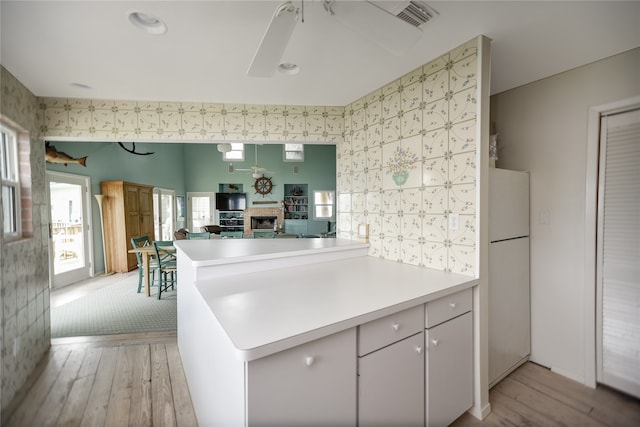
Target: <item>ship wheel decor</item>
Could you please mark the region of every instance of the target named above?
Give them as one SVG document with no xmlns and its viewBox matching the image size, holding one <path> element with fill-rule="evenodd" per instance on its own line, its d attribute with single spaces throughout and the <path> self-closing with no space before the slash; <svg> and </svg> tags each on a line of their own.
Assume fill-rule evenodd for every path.
<svg viewBox="0 0 640 427">
<path fill-rule="evenodd" d="M 263 175 L 262 177 L 256 178 L 254 185 L 257 194 L 265 195 L 271 193 L 273 186 L 273 184 L 270 178 L 266 177 Z"/>
</svg>

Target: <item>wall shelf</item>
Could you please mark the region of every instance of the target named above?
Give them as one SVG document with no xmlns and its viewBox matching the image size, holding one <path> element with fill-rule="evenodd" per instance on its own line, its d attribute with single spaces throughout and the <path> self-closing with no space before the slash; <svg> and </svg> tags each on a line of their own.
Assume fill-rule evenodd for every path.
<svg viewBox="0 0 640 427">
<path fill-rule="evenodd" d="M 244 211 L 219 211 L 219 224 L 221 228 L 221 231 L 244 231 Z"/>
</svg>

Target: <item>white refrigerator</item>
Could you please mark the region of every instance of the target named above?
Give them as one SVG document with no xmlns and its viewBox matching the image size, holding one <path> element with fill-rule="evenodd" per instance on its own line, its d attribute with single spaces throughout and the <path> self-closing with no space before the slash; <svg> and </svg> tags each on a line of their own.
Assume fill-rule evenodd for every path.
<svg viewBox="0 0 640 427">
<path fill-rule="evenodd" d="M 529 358 L 531 338 L 530 327 L 529 248 L 529 173 L 491 168 L 489 176 L 489 236 L 490 240 L 489 257 L 489 379 L 491 388 Z"/>
</svg>

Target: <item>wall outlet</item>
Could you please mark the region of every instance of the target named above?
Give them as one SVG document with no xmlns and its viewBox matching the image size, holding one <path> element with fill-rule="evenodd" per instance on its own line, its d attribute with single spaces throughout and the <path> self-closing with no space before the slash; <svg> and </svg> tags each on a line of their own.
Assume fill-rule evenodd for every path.
<svg viewBox="0 0 640 427">
<path fill-rule="evenodd" d="M 453 231 L 457 231 L 459 227 L 459 214 L 455 213 L 450 213 L 448 217 L 449 223 L 449 230 Z"/>
</svg>

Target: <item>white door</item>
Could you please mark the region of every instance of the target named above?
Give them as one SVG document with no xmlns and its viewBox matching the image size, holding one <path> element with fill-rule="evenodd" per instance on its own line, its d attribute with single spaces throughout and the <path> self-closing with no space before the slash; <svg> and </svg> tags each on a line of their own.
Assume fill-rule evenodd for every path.
<svg viewBox="0 0 640 427">
<path fill-rule="evenodd" d="M 187 214 L 189 219 L 188 223 L 189 231 L 194 232 L 200 232 L 202 226 L 215 224 L 215 193 L 211 192 L 187 192 Z"/>
<path fill-rule="evenodd" d="M 598 204 L 597 277 L 597 377 L 598 381 L 640 398 L 640 110 L 634 110 L 601 118 L 599 195 Z"/>
<path fill-rule="evenodd" d="M 153 193 L 154 215 L 154 240 L 173 240 L 175 228 L 175 192 L 176 191 L 158 188 L 154 188 Z"/>
<path fill-rule="evenodd" d="M 92 275 L 91 263 L 92 259 L 90 228 L 89 197 L 90 177 L 47 171 L 50 207 L 50 258 L 51 284 L 52 288 L 63 286 L 88 278 Z"/>
</svg>

